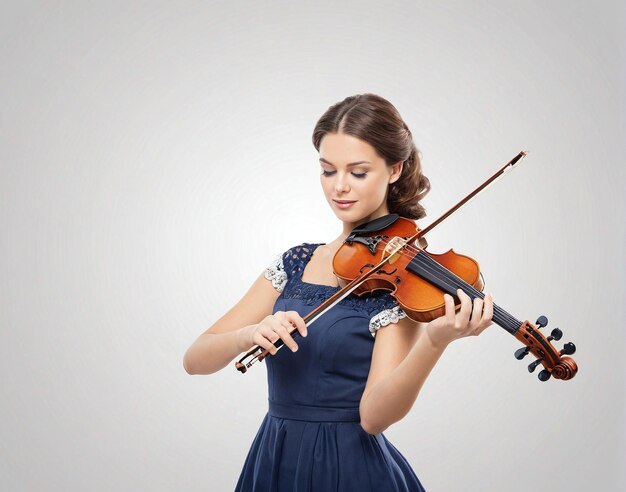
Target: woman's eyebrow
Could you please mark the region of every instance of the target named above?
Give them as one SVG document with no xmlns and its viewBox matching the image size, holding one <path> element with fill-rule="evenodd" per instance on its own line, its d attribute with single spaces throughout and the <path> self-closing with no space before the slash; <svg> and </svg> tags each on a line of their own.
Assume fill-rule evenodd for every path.
<svg viewBox="0 0 626 492">
<path fill-rule="evenodd" d="M 348 162 L 347 167 L 365 163 L 372 163 L 369 161 L 356 161 L 358 162 L 349 163 Z M 319 158 L 320 162 L 324 162 L 325 163 L 333 166 L 335 165 L 323 158 Z"/>
</svg>

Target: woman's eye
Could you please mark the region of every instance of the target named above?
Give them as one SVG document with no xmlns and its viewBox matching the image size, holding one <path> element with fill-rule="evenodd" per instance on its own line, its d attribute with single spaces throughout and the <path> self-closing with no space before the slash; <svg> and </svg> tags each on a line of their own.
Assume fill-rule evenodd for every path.
<svg viewBox="0 0 626 492">
<path fill-rule="evenodd" d="M 356 177 L 360 179 L 362 179 L 366 177 L 367 173 L 358 173 L 352 172 L 351 174 Z M 332 171 L 322 170 L 322 173 L 320 173 L 324 176 L 330 176 L 336 173 L 336 171 Z"/>
</svg>

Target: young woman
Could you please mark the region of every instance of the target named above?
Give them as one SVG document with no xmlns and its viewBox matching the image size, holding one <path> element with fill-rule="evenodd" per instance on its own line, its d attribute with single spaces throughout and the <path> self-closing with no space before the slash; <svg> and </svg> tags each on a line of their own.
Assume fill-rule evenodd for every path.
<svg viewBox="0 0 626 492">
<path fill-rule="evenodd" d="M 425 380 L 448 344 L 462 337 L 479 334 L 492 323 L 493 295 L 472 300 L 459 289 L 460 308 L 455 306 L 453 297 L 444 294 L 446 314 L 426 324 L 411 321 L 390 293 L 378 290 L 362 296 L 351 294 L 306 328 L 302 317 L 341 288 L 332 268 L 332 257 L 350 232 L 357 226 L 393 212 L 413 220 L 426 215 L 420 201 L 429 190 L 429 181 L 422 173 L 418 152 L 410 132 L 394 106 L 383 98 L 370 93 L 349 97 L 329 108 L 316 123 L 312 141 L 320 157 L 322 191 L 334 214 L 341 222 L 341 234 L 329 243 L 300 243 L 281 254 L 262 272 L 242 299 L 193 343 L 184 356 L 184 367 L 189 374 L 213 374 L 257 344 L 271 352 L 265 359 L 268 375 L 269 408 L 248 453 L 235 491 L 424 491 L 423 486 L 405 458 L 384 435 L 383 431 L 409 413 Z M 301 337 L 297 343 L 289 333 L 295 325 Z M 279 352 L 272 343 L 281 338 L 286 345 Z"/>
</svg>

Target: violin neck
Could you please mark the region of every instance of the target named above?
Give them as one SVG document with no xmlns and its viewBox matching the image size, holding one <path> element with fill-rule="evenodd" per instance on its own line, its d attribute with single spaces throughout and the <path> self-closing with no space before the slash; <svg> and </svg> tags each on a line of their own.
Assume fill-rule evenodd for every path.
<svg viewBox="0 0 626 492">
<path fill-rule="evenodd" d="M 407 265 L 406 269 L 422 278 L 455 298 L 455 303 L 460 302 L 457 293 L 457 289 L 462 289 L 470 298 L 472 302 L 477 297 L 483 299 L 485 294 L 480 291 L 437 262 L 429 256 L 426 252 L 422 250 L 417 253 Z M 494 310 L 492 320 L 512 335 L 515 335 L 523 323 L 494 303 L 493 308 Z"/>
</svg>

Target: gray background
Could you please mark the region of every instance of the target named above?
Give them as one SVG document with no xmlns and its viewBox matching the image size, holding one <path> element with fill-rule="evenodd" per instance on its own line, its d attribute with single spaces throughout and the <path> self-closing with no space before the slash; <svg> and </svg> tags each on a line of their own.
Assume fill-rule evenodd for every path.
<svg viewBox="0 0 626 492">
<path fill-rule="evenodd" d="M 314 122 L 332 104 L 351 94 L 373 92 L 388 98 L 405 118 L 423 155 L 424 171 L 433 183 L 422 228 L 524 148 L 531 152 L 522 165 L 429 234 L 430 252 L 456 251 L 477 258 L 496 302 L 522 320 L 544 315 L 566 332 L 562 342 L 575 341 L 580 372 L 573 381 L 540 383 L 513 354 L 519 343 L 495 325 L 482 336 L 453 343 L 433 371 L 410 414 L 384 433 L 407 458 L 429 491 L 624 491 L 624 272 L 624 2 L 389 2 L 90 2 L 3 2 L 0 11 L 1 366 L 2 370 L 0 468 L 4 490 L 231 491 L 268 403 L 264 364 L 242 377 L 231 365 L 213 376 L 188 376 L 182 368 L 182 356 L 193 340 L 236 302 L 275 255 L 300 242 L 325 242 L 335 238 L 341 227 L 324 200 L 318 181 L 317 154 L 310 142 Z"/>
</svg>

